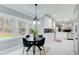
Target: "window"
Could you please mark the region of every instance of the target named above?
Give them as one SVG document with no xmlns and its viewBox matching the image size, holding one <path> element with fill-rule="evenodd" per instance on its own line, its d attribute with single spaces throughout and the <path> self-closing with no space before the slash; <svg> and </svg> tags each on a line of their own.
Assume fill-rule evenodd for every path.
<svg viewBox="0 0 79 59">
<path fill-rule="evenodd" d="M 0 17 L 0 37 L 8 37 L 12 35 L 12 21 L 10 20 L 13 20 L 7 17 Z"/>
<path fill-rule="evenodd" d="M 23 35 L 26 34 L 26 22 L 21 20 L 18 20 L 18 33 L 19 35 Z"/>
</svg>

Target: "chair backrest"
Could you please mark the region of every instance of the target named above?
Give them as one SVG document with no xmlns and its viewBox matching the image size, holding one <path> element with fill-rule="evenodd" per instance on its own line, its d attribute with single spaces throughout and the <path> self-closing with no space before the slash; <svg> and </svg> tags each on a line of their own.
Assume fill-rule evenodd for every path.
<svg viewBox="0 0 79 59">
<path fill-rule="evenodd" d="M 35 42 L 37 43 L 34 43 L 38 46 L 43 46 L 45 42 L 45 38 L 41 38 L 43 39 Z"/>
<path fill-rule="evenodd" d="M 26 38 L 29 38 L 30 36 L 31 35 L 26 35 Z"/>
<path fill-rule="evenodd" d="M 23 45 L 26 46 L 27 41 L 24 37 L 23 40 Z"/>
<path fill-rule="evenodd" d="M 23 40 L 23 45 L 27 47 L 29 47 L 33 45 L 33 42 L 31 41 L 27 41 L 24 37 Z"/>
<path fill-rule="evenodd" d="M 43 35 L 39 35 L 40 38 L 43 38 Z"/>
<path fill-rule="evenodd" d="M 43 45 L 45 42 L 45 38 L 41 38 L 43 39 L 41 41 Z"/>
</svg>

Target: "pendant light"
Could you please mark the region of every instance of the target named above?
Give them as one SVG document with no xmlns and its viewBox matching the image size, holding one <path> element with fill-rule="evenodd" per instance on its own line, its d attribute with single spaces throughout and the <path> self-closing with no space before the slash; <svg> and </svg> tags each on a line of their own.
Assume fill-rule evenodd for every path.
<svg viewBox="0 0 79 59">
<path fill-rule="evenodd" d="M 40 24 L 39 19 L 37 17 L 37 4 L 35 4 L 35 18 L 33 19 L 33 23 L 36 24 Z"/>
</svg>

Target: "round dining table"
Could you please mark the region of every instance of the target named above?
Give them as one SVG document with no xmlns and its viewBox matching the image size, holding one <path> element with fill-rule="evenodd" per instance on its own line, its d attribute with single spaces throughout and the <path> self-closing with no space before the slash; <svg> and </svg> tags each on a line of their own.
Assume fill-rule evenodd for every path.
<svg viewBox="0 0 79 59">
<path fill-rule="evenodd" d="M 36 51 L 35 52 L 36 48 L 36 44 L 35 46 L 36 41 L 38 41 L 42 39 L 38 37 L 33 38 L 35 37 L 31 36 L 26 40 L 29 41 L 33 41 L 33 47 L 32 45 L 33 49 L 33 55 L 35 55 Z M 42 50 L 40 47 L 38 48 Z"/>
</svg>

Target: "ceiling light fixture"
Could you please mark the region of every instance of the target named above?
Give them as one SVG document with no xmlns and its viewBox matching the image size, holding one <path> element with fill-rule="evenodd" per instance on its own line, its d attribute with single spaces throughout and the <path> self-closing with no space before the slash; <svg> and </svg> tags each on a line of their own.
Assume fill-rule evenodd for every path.
<svg viewBox="0 0 79 59">
<path fill-rule="evenodd" d="M 38 18 L 37 17 L 37 4 L 35 4 L 35 18 L 33 19 L 33 23 L 35 24 L 37 24 L 35 23 L 40 24 L 40 22 Z"/>
</svg>

